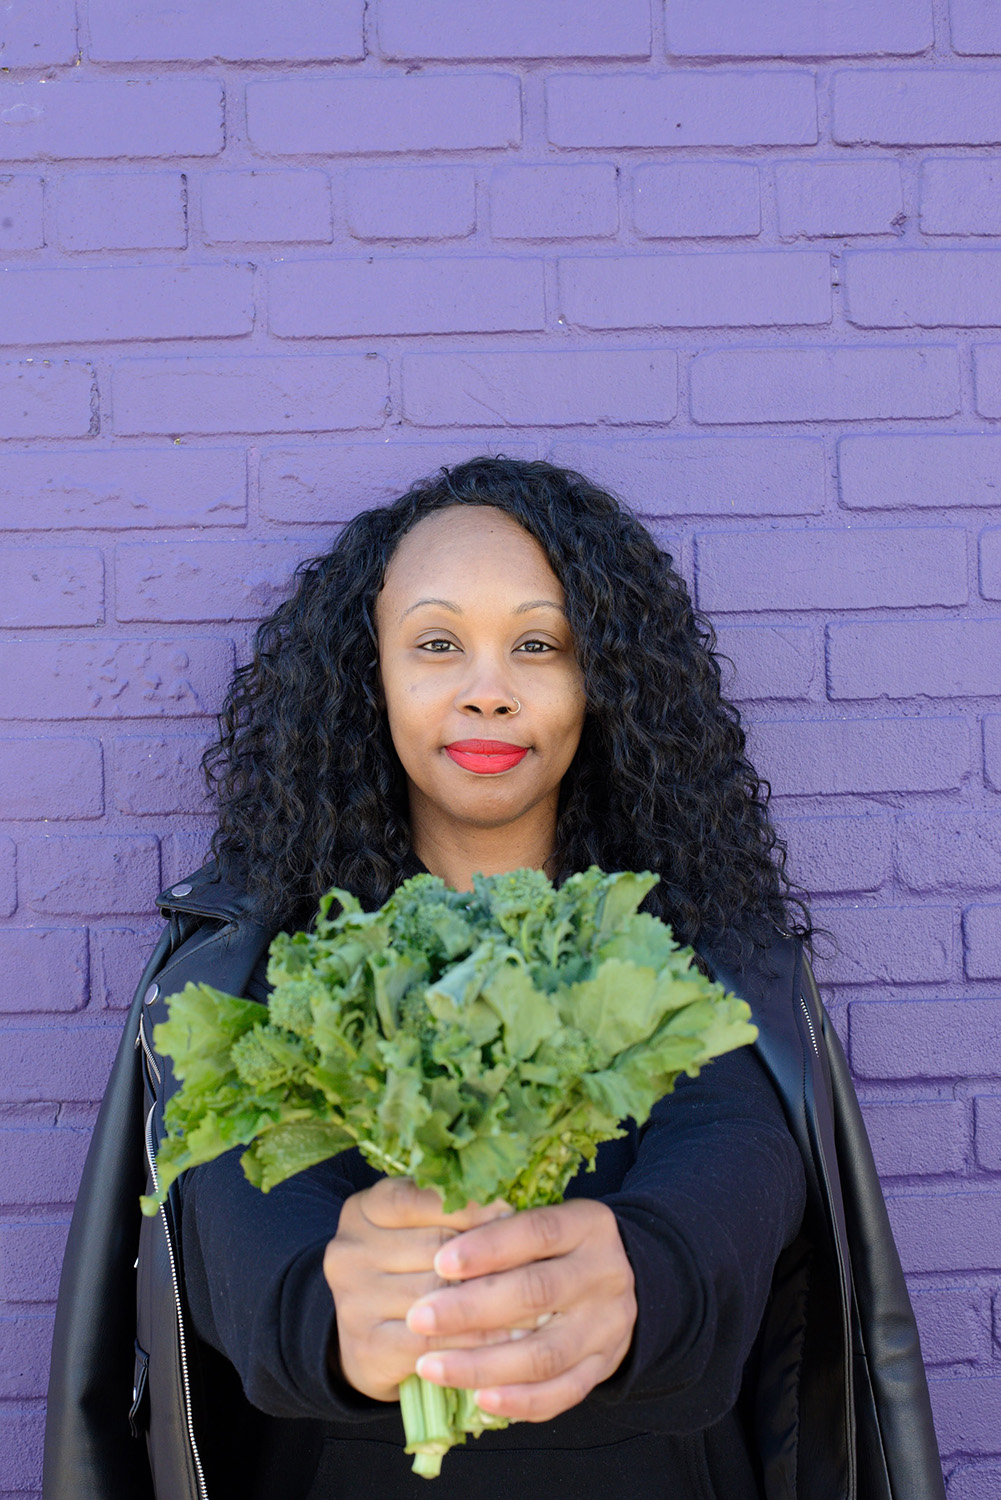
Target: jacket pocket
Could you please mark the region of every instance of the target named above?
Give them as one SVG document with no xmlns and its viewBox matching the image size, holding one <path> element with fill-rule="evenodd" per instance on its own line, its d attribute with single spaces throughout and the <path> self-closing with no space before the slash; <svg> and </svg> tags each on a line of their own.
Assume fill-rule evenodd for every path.
<svg viewBox="0 0 1001 1500">
<path fill-rule="evenodd" d="M 134 1342 L 135 1356 L 132 1403 L 128 1413 L 129 1424 L 133 1437 L 138 1438 L 147 1430 L 149 1423 L 149 1399 L 148 1382 L 149 1356 L 136 1339 Z"/>
</svg>

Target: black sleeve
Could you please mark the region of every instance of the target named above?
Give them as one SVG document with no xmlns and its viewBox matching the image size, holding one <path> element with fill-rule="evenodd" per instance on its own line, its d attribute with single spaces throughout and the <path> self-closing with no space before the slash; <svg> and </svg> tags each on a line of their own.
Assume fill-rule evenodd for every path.
<svg viewBox="0 0 1001 1500">
<path fill-rule="evenodd" d="M 184 1285 L 190 1318 L 199 1337 L 226 1356 L 239 1374 L 247 1399 L 261 1410 L 278 1417 L 360 1420 L 386 1415 L 386 1404 L 369 1399 L 330 1372 L 326 1351 L 336 1344 L 335 1305 L 321 1268 L 325 1247 L 337 1228 L 341 1208 L 346 1197 L 379 1177 L 353 1150 L 302 1171 L 264 1194 L 248 1182 L 239 1161 L 243 1148 L 235 1148 L 213 1161 L 188 1170 L 181 1181 L 181 1236 Z M 267 1000 L 263 959 L 244 992 L 249 999 Z"/>
<path fill-rule="evenodd" d="M 706 1428 L 726 1414 L 738 1399 L 743 1367 L 760 1326 L 777 1257 L 799 1230 L 806 1203 L 805 1176 L 800 1154 L 771 1081 L 752 1048 L 746 1046 L 710 1062 L 695 1080 L 683 1075 L 675 1089 L 654 1108 L 634 1162 L 619 1190 L 602 1198 L 613 1209 L 635 1277 L 638 1314 L 631 1346 L 617 1372 L 592 1392 L 592 1399 L 619 1405 L 622 1415 L 642 1402 L 644 1425 L 666 1433 L 691 1433 Z"/>
</svg>

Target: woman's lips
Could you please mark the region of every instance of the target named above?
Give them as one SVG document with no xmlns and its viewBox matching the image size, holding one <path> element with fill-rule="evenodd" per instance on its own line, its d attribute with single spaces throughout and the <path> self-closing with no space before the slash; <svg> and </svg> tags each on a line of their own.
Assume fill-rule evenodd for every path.
<svg viewBox="0 0 1001 1500">
<path fill-rule="evenodd" d="M 496 774 L 507 770 L 518 764 L 528 752 L 527 748 L 500 741 L 484 740 L 466 740 L 449 744 L 444 748 L 454 762 L 463 768 L 479 774 Z"/>
</svg>

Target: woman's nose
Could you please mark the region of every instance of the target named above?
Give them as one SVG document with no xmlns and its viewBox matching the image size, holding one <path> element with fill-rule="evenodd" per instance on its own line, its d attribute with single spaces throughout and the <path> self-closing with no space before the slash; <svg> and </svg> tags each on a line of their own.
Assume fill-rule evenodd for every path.
<svg viewBox="0 0 1001 1500">
<path fill-rule="evenodd" d="M 502 673 L 486 668 L 474 677 L 457 696 L 457 705 L 463 709 L 488 716 L 496 715 L 501 716 L 516 712 L 516 700 L 512 689 L 507 683 Z"/>
</svg>

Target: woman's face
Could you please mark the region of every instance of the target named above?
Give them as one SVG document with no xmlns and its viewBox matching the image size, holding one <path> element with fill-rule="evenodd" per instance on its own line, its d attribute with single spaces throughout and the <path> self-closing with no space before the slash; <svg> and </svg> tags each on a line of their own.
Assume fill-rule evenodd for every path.
<svg viewBox="0 0 1001 1500">
<path fill-rule="evenodd" d="M 410 784 L 411 813 L 437 824 L 500 828 L 548 805 L 554 822 L 560 783 L 578 747 L 585 715 L 585 694 L 564 607 L 564 592 L 539 543 L 507 514 L 489 506 L 454 506 L 426 517 L 404 536 L 392 558 L 376 606 L 381 682 L 391 737 Z M 512 747 L 508 755 L 476 753 L 489 747 L 461 746 L 468 741 L 492 741 Z"/>
</svg>

